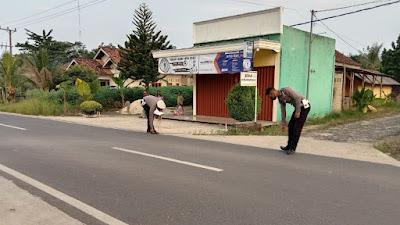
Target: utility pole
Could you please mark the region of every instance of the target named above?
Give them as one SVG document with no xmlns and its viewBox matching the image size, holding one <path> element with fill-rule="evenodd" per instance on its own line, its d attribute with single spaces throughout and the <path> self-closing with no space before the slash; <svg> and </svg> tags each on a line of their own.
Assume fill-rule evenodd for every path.
<svg viewBox="0 0 400 225">
<path fill-rule="evenodd" d="M 12 57 L 12 33 L 17 31 L 15 30 L 17 29 L 10 29 L 9 27 L 5 28 L 0 27 L 0 30 L 3 30 L 8 32 L 9 36 L 9 46 L 8 46 L 10 50 L 10 54 Z"/>
<path fill-rule="evenodd" d="M 78 5 L 78 13 L 79 27 L 79 40 L 81 43 L 81 22 L 80 7 L 80 1 L 79 0 L 77 1 Z"/>
<path fill-rule="evenodd" d="M 311 22 L 310 33 L 309 48 L 309 52 L 308 67 L 307 84 L 307 93 L 306 97 L 308 100 L 309 96 L 309 90 L 310 80 L 311 62 L 312 44 L 313 39 L 312 41 L 313 28 L 314 16 L 315 12 L 313 9 L 311 12 Z"/>
</svg>

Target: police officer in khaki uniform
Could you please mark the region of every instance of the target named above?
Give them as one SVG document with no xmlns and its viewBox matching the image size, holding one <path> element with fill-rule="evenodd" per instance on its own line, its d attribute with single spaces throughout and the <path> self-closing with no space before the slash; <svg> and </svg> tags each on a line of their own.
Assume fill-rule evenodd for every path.
<svg viewBox="0 0 400 225">
<path fill-rule="evenodd" d="M 288 142 L 287 146 L 281 146 L 281 149 L 289 155 L 294 154 L 296 150 L 304 124 L 305 124 L 306 120 L 311 108 L 309 103 L 307 99 L 302 95 L 290 87 L 284 87 L 283 89 L 277 90 L 273 88 L 267 88 L 266 94 L 273 100 L 278 99 L 281 106 L 281 110 L 282 118 L 281 124 L 282 132 L 284 132 L 286 127 L 286 102 L 294 106 L 295 110 L 293 114 L 289 123 L 288 136 Z"/>
<path fill-rule="evenodd" d="M 147 126 L 147 133 L 155 134 L 159 134 L 158 133 L 154 128 L 153 122 L 154 120 L 154 112 L 157 110 L 161 111 L 166 108 L 165 102 L 157 97 L 153 96 L 145 96 L 142 101 L 142 106 L 146 113 L 147 121 L 148 119 Z"/>
</svg>

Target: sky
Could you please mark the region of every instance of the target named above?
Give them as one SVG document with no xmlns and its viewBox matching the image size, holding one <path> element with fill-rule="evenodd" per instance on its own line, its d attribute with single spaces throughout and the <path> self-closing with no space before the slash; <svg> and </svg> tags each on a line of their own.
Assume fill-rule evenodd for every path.
<svg viewBox="0 0 400 225">
<path fill-rule="evenodd" d="M 272 8 L 279 6 L 284 6 L 284 25 L 291 25 L 311 20 L 310 9 L 321 10 L 342 7 L 370 2 L 375 0 L 295 0 L 275 0 L 271 1 L 261 0 L 203 0 L 199 1 L 191 0 L 79 0 L 81 6 L 80 15 L 81 39 L 79 37 L 79 20 L 77 8 L 78 0 L 4 0 L 0 0 L 0 27 L 18 28 L 13 35 L 13 44 L 27 41 L 26 28 L 37 33 L 41 33 L 43 29 L 48 30 L 53 29 L 53 35 L 56 40 L 73 42 L 81 40 L 84 44 L 89 50 L 98 47 L 101 43 L 123 44 L 127 39 L 126 35 L 132 32 L 134 28 L 132 22 L 134 11 L 143 2 L 147 4 L 153 13 L 153 20 L 164 35 L 168 35 L 170 42 L 178 48 L 192 47 L 192 37 L 193 23 L 206 20 Z M 315 25 L 314 32 L 318 34 L 336 39 L 336 49 L 348 55 L 350 53 L 355 54 L 376 42 L 382 43 L 385 48 L 391 48 L 391 42 L 395 41 L 400 34 L 400 3 L 392 5 L 337 18 L 324 21 L 329 30 L 320 23 Z M 315 17 L 323 18 L 397 0 L 383 0 L 376 3 L 351 8 L 325 12 L 318 12 Z M 8 33 L 0 30 L 0 44 L 8 44 Z M 311 25 L 303 25 L 296 28 L 309 31 Z M 4 52 L 5 48 L 0 48 L 0 52 Z M 62 12 L 67 14 L 58 16 Z M 344 41 L 337 37 L 338 34 Z"/>
</svg>

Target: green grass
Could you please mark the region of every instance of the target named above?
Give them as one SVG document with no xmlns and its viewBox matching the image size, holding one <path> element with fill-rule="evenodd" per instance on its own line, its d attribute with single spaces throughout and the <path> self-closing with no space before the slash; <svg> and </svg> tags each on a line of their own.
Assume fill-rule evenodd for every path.
<svg viewBox="0 0 400 225">
<path fill-rule="evenodd" d="M 39 99 L 28 99 L 19 102 L 13 103 L 9 103 L 0 105 L 0 111 L 6 112 L 23 114 L 30 115 L 54 116 L 59 116 L 63 114 L 63 106 L 53 101 L 46 101 Z"/>
<path fill-rule="evenodd" d="M 244 130 L 232 128 L 228 128 L 228 130 L 221 130 L 215 131 L 211 133 L 192 133 L 195 135 L 215 135 L 228 136 L 226 135 L 233 136 L 235 135 L 242 136 L 258 135 L 263 136 L 287 136 L 287 130 L 284 132 L 281 131 L 281 127 L 276 125 L 273 125 L 265 129 L 264 127 L 262 131 L 256 131 Z"/>
<path fill-rule="evenodd" d="M 391 137 L 389 137 L 379 142 L 374 145 L 375 148 L 392 157 L 400 161 L 400 132 L 398 135 Z"/>
</svg>

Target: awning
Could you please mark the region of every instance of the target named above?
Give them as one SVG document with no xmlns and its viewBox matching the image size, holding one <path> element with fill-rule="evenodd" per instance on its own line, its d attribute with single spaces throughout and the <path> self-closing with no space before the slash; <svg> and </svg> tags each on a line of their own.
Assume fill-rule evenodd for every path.
<svg viewBox="0 0 400 225">
<path fill-rule="evenodd" d="M 188 48 L 179 49 L 163 50 L 153 52 L 153 57 L 158 58 L 175 57 L 182 56 L 201 55 L 217 53 L 223 52 L 227 52 L 243 50 L 244 42 L 238 42 L 234 43 L 216 45 L 204 46 Z M 271 50 L 276 52 L 280 52 L 281 48 L 281 43 L 276 41 L 261 39 L 254 41 L 254 49 L 262 49 Z"/>
</svg>

